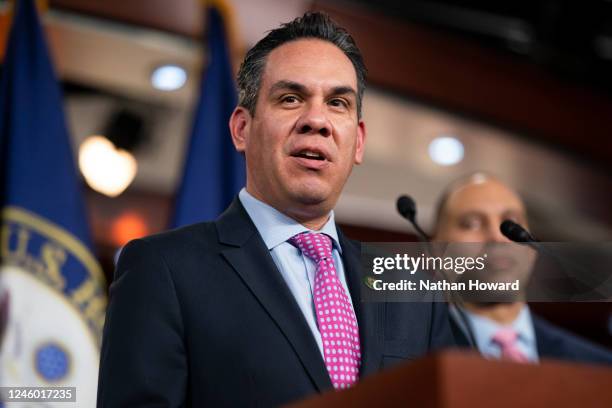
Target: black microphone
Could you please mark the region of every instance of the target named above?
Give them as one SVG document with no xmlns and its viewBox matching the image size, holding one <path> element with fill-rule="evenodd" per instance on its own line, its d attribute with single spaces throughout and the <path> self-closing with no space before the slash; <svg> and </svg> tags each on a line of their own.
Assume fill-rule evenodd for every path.
<svg viewBox="0 0 612 408">
<path fill-rule="evenodd" d="M 397 210 L 401 216 L 409 221 L 418 233 L 422 241 L 426 243 L 429 253 L 433 253 L 431 246 L 431 237 L 421 229 L 416 220 L 416 213 L 417 211 L 416 204 L 413 198 L 407 195 L 402 195 L 397 199 L 396 206 Z M 451 291 L 447 293 L 450 298 L 449 303 L 457 306 L 453 309 L 456 311 L 458 318 L 465 329 L 465 333 L 469 347 L 477 351 L 477 347 L 473 330 L 463 308 L 463 301 L 455 292 Z M 445 270 L 440 270 L 441 274 L 448 280 Z"/>
<path fill-rule="evenodd" d="M 500 225 L 500 230 L 504 236 L 515 243 L 524 244 L 530 247 L 539 253 L 543 254 L 554 260 L 559 267 L 564 271 L 571 281 L 585 285 L 589 288 L 594 288 L 599 284 L 593 280 L 592 274 L 581 265 L 572 260 L 571 257 L 567 257 L 545 244 L 543 244 L 538 240 L 522 226 L 510 220 L 505 220 Z"/>
<path fill-rule="evenodd" d="M 409 221 L 415 229 L 423 241 L 430 241 L 430 236 L 423 231 L 419 225 L 416 220 L 416 204 L 414 200 L 410 196 L 406 195 L 401 195 L 397 200 L 396 207 L 398 211 L 401 216 Z"/>
<path fill-rule="evenodd" d="M 500 228 L 501 233 L 507 238 L 513 242 L 522 243 L 532 244 L 540 242 L 532 236 L 527 230 L 517 223 L 510 220 L 506 220 L 501 223 Z"/>
</svg>

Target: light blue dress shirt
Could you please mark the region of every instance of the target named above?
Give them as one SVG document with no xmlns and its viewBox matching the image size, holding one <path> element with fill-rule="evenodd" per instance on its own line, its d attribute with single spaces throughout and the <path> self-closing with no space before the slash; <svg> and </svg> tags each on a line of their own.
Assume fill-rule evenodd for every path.
<svg viewBox="0 0 612 408">
<path fill-rule="evenodd" d="M 311 259 L 303 255 L 300 250 L 287 241 L 295 235 L 310 230 L 296 221 L 288 217 L 269 205 L 255 198 L 243 188 L 239 194 L 239 199 L 256 227 L 271 255 L 278 269 L 302 312 L 323 356 L 323 343 L 316 319 L 313 297 L 315 278 L 316 265 Z M 332 239 L 333 245 L 333 258 L 339 279 L 347 294 L 352 307 L 352 301 L 347 285 L 341 256 L 342 250 L 340 245 L 332 211 L 328 220 L 321 230 L 312 232 L 324 233 Z"/>
<path fill-rule="evenodd" d="M 521 310 L 517 317 L 511 325 L 502 325 L 488 318 L 473 313 L 465 309 L 462 309 L 471 328 L 477 348 L 482 355 L 486 357 L 497 359 L 501 358 L 501 350 L 498 344 L 492 340 L 493 336 L 500 330 L 510 327 L 516 331 L 518 336 L 516 345 L 531 362 L 538 362 L 539 358 L 537 350 L 537 345 L 534 328 L 529 308 L 525 305 Z M 464 333 L 467 332 L 464 324 L 455 306 L 451 306 L 450 313 Z"/>
</svg>

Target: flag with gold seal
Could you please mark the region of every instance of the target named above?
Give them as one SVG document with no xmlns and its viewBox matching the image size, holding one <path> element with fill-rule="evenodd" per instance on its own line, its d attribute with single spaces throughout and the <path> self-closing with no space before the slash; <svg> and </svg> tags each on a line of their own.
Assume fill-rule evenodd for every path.
<svg viewBox="0 0 612 408">
<path fill-rule="evenodd" d="M 51 386 L 76 387 L 77 406 L 95 406 L 100 343 L 106 304 L 105 280 L 101 268 L 92 253 L 82 193 L 64 117 L 61 89 L 56 78 L 35 5 L 33 0 L 21 0 L 13 3 L 16 8 L 3 62 L 0 83 L 0 277 L 0 316 L 5 316 L 0 354 L 0 382 L 2 386 Z M 49 402 L 44 406 L 56 406 Z"/>
</svg>

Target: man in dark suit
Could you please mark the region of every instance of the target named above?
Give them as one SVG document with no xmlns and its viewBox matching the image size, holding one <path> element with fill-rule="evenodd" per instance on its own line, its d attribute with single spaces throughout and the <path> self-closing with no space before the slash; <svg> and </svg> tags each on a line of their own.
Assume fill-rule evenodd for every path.
<svg viewBox="0 0 612 408">
<path fill-rule="evenodd" d="M 136 406 L 276 406 L 330 389 L 351 387 L 361 377 L 401 360 L 414 358 L 453 342 L 444 304 L 418 303 L 391 305 L 361 302 L 360 244 L 349 240 L 335 227 L 333 209 L 354 164 L 362 162 L 366 132 L 360 113 L 365 74 L 362 58 L 350 35 L 321 13 L 311 13 L 272 31 L 249 51 L 237 77 L 241 98 L 229 122 L 233 143 L 246 157 L 247 186 L 216 221 L 201 223 L 129 243 L 122 252 L 111 289 L 101 354 L 98 405 L 106 407 Z"/>
<path fill-rule="evenodd" d="M 535 316 L 524 302 L 493 303 L 468 301 L 460 307 L 451 307 L 451 326 L 458 345 L 466 347 L 472 345 L 487 357 L 504 358 L 522 362 L 536 362 L 543 358 L 552 358 L 579 362 L 612 364 L 612 353 Z M 524 204 L 518 195 L 496 178 L 484 173 L 476 173 L 455 181 L 446 190 L 438 207 L 434 241 L 446 242 L 491 243 L 492 250 L 506 251 L 511 242 L 500 231 L 500 224 L 505 220 L 511 220 L 527 227 L 527 218 Z M 527 267 L 522 269 L 528 274 L 535 258 L 533 253 L 521 252 Z M 511 264 L 501 257 L 499 262 L 506 262 L 506 271 L 520 278 L 523 272 L 512 271 Z M 494 261 L 489 253 L 488 263 Z"/>
</svg>

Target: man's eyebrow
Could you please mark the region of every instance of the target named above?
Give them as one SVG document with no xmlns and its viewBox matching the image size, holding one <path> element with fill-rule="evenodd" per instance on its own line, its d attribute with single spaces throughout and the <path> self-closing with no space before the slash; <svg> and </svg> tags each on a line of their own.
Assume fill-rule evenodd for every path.
<svg viewBox="0 0 612 408">
<path fill-rule="evenodd" d="M 525 219 L 526 217 L 523 210 L 518 209 L 509 209 L 505 211 L 504 211 L 502 215 L 504 217 L 515 216 L 521 219 Z"/>
<path fill-rule="evenodd" d="M 280 80 L 272 85 L 269 93 L 272 94 L 280 90 L 288 90 L 299 93 L 304 94 L 308 94 L 307 87 L 302 84 L 292 81 L 284 80 Z"/>
<path fill-rule="evenodd" d="M 460 218 L 467 217 L 471 217 L 475 216 L 478 217 L 482 217 L 486 215 L 483 211 L 479 210 L 469 209 L 467 210 L 458 212 L 456 215 Z"/>
<path fill-rule="evenodd" d="M 349 86 L 338 86 L 333 88 L 332 87 L 331 95 L 343 95 L 350 94 L 356 97 L 357 93 L 353 87 Z"/>
<path fill-rule="evenodd" d="M 306 86 L 297 82 L 286 80 L 280 80 L 272 85 L 269 93 L 272 94 L 278 91 L 283 90 L 287 90 L 306 95 L 310 94 Z M 349 94 L 355 96 L 358 94 L 353 87 L 349 86 L 336 86 L 331 89 L 330 95 L 336 96 L 341 95 L 345 95 Z"/>
</svg>

